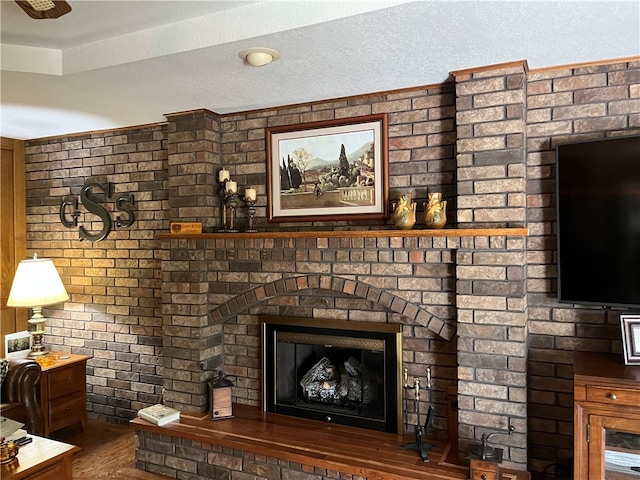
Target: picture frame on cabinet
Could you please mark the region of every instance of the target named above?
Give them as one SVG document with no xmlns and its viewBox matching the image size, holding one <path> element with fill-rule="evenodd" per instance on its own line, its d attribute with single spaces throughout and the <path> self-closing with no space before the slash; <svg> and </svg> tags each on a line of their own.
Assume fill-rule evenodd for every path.
<svg viewBox="0 0 640 480">
<path fill-rule="evenodd" d="M 267 128 L 266 135 L 267 163 L 267 213 L 269 222 L 298 222 L 388 219 L 388 138 L 386 113 L 366 116 Z"/>
<path fill-rule="evenodd" d="M 5 345 L 5 352 L 6 358 L 27 358 L 30 352 L 32 345 L 32 338 L 28 331 L 23 331 L 4 335 Z"/>
<path fill-rule="evenodd" d="M 640 365 L 640 315 L 621 315 L 621 322 L 622 338 L 624 361 L 626 365 Z"/>
</svg>

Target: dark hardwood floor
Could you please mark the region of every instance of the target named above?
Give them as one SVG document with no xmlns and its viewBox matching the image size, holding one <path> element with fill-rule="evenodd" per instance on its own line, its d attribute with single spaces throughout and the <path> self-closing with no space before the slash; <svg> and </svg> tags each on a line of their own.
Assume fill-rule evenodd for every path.
<svg viewBox="0 0 640 480">
<path fill-rule="evenodd" d="M 75 454 L 73 462 L 73 480 L 99 480 L 103 479 L 116 480 L 169 480 L 170 477 L 149 473 L 135 468 L 135 431 L 128 425 L 119 425 L 90 419 L 84 433 L 79 424 L 70 426 L 54 432 L 49 436 L 53 439 L 79 446 L 82 450 Z"/>
</svg>

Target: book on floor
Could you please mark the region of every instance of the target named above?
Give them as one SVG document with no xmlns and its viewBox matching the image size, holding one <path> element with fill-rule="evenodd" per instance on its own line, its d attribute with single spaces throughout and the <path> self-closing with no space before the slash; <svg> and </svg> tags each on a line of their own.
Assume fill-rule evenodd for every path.
<svg viewBox="0 0 640 480">
<path fill-rule="evenodd" d="M 144 408 L 138 411 L 138 416 L 143 419 L 152 423 L 158 426 L 162 426 L 171 422 L 179 420 L 180 416 L 180 412 L 179 411 L 161 404 L 157 404 L 152 406 Z"/>
</svg>

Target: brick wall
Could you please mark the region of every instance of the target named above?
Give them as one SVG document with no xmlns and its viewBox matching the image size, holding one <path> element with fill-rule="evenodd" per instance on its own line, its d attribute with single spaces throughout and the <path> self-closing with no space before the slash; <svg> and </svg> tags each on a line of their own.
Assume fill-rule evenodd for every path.
<svg viewBox="0 0 640 480">
<path fill-rule="evenodd" d="M 167 230 L 167 170 L 166 129 L 161 126 L 27 142 L 27 253 L 52 258 L 71 297 L 66 303 L 45 308 L 46 326 L 45 344 L 52 349 L 90 355 L 87 376 L 89 411 L 107 418 L 130 418 L 138 407 L 159 401 L 162 389 L 161 358 L 162 337 L 161 296 L 162 290 L 160 268 L 164 253 L 155 237 L 156 233 Z M 67 196 L 78 196 L 85 180 L 95 182 L 113 182 L 115 193 L 134 193 L 136 222 L 129 228 L 114 229 L 105 241 L 98 242 L 80 241 L 78 227 L 83 225 L 90 233 L 98 233 L 104 223 L 80 205 L 77 228 L 68 229 L 60 223 L 59 212 L 62 199 Z M 94 189 L 95 196 L 115 220 L 115 205 Z"/>
<path fill-rule="evenodd" d="M 177 251 L 196 259 L 216 257 L 215 261 L 206 262 L 216 285 L 224 285 L 224 293 L 218 291 L 209 295 L 212 311 L 209 326 L 220 328 L 224 336 L 223 348 L 225 373 L 236 377 L 234 395 L 239 402 L 259 406 L 261 401 L 260 341 L 259 314 L 398 323 L 405 326 L 404 359 L 410 374 L 425 377 L 426 366 L 438 366 L 434 371 L 436 402 L 440 404 L 438 426 L 446 430 L 446 391 L 448 386 L 455 385 L 455 332 L 449 304 L 453 295 L 453 269 L 450 252 L 430 239 L 418 242 L 414 239 L 320 239 L 274 242 L 267 240 L 224 240 L 224 250 L 215 247 L 219 241 L 211 240 L 187 245 L 178 240 L 170 240 L 172 252 Z M 210 378 L 214 368 L 222 364 L 221 350 L 213 349 L 204 351 L 192 341 L 191 358 L 196 359 L 187 367 L 195 373 L 201 371 L 200 362 L 208 365 L 206 371 Z M 206 403 L 206 399 L 194 399 L 188 385 L 166 383 L 167 399 L 183 409 Z M 433 263 L 421 261 L 408 262 L 409 251 L 423 255 L 427 250 L 434 259 Z M 201 331 L 182 329 L 184 345 Z M 298 259 L 289 261 L 273 259 L 280 256 Z M 184 326 L 186 314 L 177 320 Z M 168 282 L 167 288 L 172 289 L 173 282 Z M 175 308 L 186 310 L 186 304 Z M 355 276 L 354 269 L 362 273 Z"/>
<path fill-rule="evenodd" d="M 168 116 L 169 125 L 27 142 L 28 252 L 53 257 L 73 298 L 63 306 L 48 307 L 46 343 L 58 349 L 90 355 L 88 374 L 90 413 L 109 419 L 130 419 L 141 406 L 160 401 L 163 386 L 171 402 L 202 410 L 205 406 L 203 381 L 221 366 L 238 377 L 237 397 L 244 402 L 257 401 L 257 312 L 403 323 L 406 361 L 417 375 L 428 365 L 434 366 L 440 429 L 444 424 L 446 386 L 456 383 L 461 389 L 461 439 L 477 438 L 486 429 L 514 421 L 520 435 L 508 440 L 508 461 L 538 471 L 561 456 L 571 456 L 571 352 L 575 350 L 620 351 L 617 313 L 558 305 L 555 300 L 554 145 L 560 141 L 603 136 L 602 131 L 640 130 L 640 63 L 614 62 L 597 66 L 532 72 L 517 64 L 455 72 L 456 84 L 336 100 L 308 105 L 219 117 L 206 111 Z M 325 239 L 297 241 L 173 240 L 164 244 L 154 239 L 156 232 L 167 231 L 169 220 L 202 220 L 208 228 L 219 221 L 219 201 L 211 188 L 218 166 L 225 165 L 239 184 L 258 187 L 258 229 L 279 227 L 265 223 L 265 127 L 388 112 L 391 197 L 410 192 L 415 199 L 425 198 L 427 191 L 441 190 L 449 202 L 449 223 L 526 224 L 531 233 L 526 239 L 507 237 L 360 241 Z M 118 192 L 131 191 L 136 197 L 137 223 L 99 243 L 78 242 L 77 231 L 63 228 L 57 217 L 62 195 L 77 194 L 85 179 L 110 180 Z M 331 278 L 328 288 L 274 291 L 293 276 Z M 383 301 L 360 298 L 340 281 L 393 291 Z M 454 341 L 435 333 L 435 326 L 459 322 Z M 96 218 L 83 211 L 79 224 L 100 228 Z M 309 223 L 283 226 L 308 229 Z"/>
<path fill-rule="evenodd" d="M 289 480 L 367 480 L 364 477 L 316 467 L 312 465 L 289 461 L 257 454 L 242 450 L 217 446 L 183 438 L 157 434 L 144 431 L 137 431 L 138 454 L 135 467 L 172 478 L 187 478 L 191 480 L 272 480 L 276 479 Z"/>
<path fill-rule="evenodd" d="M 610 135 L 640 133 L 640 61 L 636 61 L 528 73 L 526 126 L 527 212 L 530 234 L 527 240 L 529 327 L 529 387 L 528 391 L 530 467 L 540 472 L 550 461 L 573 457 L 573 430 L 572 351 L 621 352 L 619 317 L 621 311 L 557 304 L 556 297 L 555 155 L 555 146 L 561 142 L 585 140 Z"/>
</svg>

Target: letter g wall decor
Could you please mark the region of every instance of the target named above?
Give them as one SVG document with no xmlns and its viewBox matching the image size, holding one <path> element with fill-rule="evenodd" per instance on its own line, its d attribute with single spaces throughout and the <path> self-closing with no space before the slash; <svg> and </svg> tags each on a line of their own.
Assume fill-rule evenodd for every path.
<svg viewBox="0 0 640 480">
<path fill-rule="evenodd" d="M 89 182 L 85 182 L 80 195 L 80 201 L 85 208 L 91 213 L 99 217 L 102 223 L 102 229 L 97 233 L 90 233 L 82 226 L 79 227 L 79 237 L 80 241 L 87 240 L 94 242 L 102 241 L 108 236 L 112 229 L 112 221 L 110 213 L 105 207 L 90 197 L 91 191 L 93 189 L 101 190 L 107 201 L 114 202 L 117 210 L 126 214 L 124 218 L 117 216 L 115 220 L 116 227 L 121 227 L 125 228 L 131 226 L 135 219 L 134 213 L 132 209 L 135 203 L 133 194 L 127 193 L 113 195 L 113 184 L 109 182 L 105 183 Z M 59 214 L 61 223 L 68 228 L 73 228 L 77 226 L 80 213 L 78 209 L 78 196 L 64 197 L 60 207 Z M 67 212 L 67 207 L 73 207 L 71 213 Z M 68 219 L 67 215 L 71 216 L 71 220 Z"/>
</svg>

